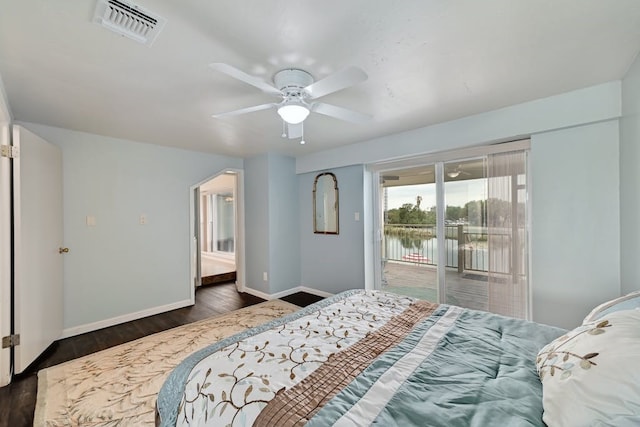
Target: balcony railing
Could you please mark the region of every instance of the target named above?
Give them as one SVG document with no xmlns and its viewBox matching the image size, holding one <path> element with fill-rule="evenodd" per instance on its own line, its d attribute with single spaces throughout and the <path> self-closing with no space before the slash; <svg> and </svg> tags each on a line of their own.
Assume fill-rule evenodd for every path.
<svg viewBox="0 0 640 427">
<path fill-rule="evenodd" d="M 384 259 L 428 265 L 437 265 L 438 257 L 436 225 L 417 224 L 407 225 L 387 224 L 385 230 Z M 460 273 L 466 270 L 488 272 L 489 263 L 488 248 L 488 235 L 486 227 L 455 224 L 457 225 L 445 225 L 445 267 L 456 268 Z M 491 234 L 492 244 L 497 245 L 498 251 L 494 250 L 493 271 L 504 273 L 510 273 L 509 251 L 510 245 L 510 236 L 506 234 Z"/>
</svg>

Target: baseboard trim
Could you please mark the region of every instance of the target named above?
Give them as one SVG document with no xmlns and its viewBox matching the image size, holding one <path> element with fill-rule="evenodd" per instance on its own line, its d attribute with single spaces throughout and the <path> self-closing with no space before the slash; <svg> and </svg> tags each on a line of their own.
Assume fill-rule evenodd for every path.
<svg viewBox="0 0 640 427">
<path fill-rule="evenodd" d="M 184 300 L 178 302 L 139 311 L 91 323 L 64 329 L 59 339 L 67 338 L 78 335 L 146 317 L 189 306 L 194 304 L 191 300 Z M 304 286 L 300 286 L 276 293 L 272 294 L 268 294 L 245 286 L 241 286 L 240 292 L 245 292 L 263 299 L 268 300 L 278 299 L 299 292 L 303 292 L 327 298 L 334 294 Z"/>
<path fill-rule="evenodd" d="M 69 328 L 63 330 L 60 339 L 66 338 L 101 329 L 123 323 L 139 319 L 161 313 L 193 305 L 193 301 L 189 300 L 184 300 L 178 302 L 139 311 L 91 323 Z"/>
<path fill-rule="evenodd" d="M 276 293 L 272 294 L 268 294 L 245 286 L 239 292 L 245 292 L 254 296 L 267 300 L 277 299 L 294 294 L 298 292 L 304 292 L 318 296 L 325 297 L 329 297 L 333 295 L 333 294 L 327 292 L 304 286 L 300 286 Z"/>
<path fill-rule="evenodd" d="M 318 296 L 324 297 L 325 298 L 333 296 L 335 294 L 324 291 L 311 288 L 304 286 L 300 286 L 298 289 L 299 292 L 304 292 Z"/>
</svg>

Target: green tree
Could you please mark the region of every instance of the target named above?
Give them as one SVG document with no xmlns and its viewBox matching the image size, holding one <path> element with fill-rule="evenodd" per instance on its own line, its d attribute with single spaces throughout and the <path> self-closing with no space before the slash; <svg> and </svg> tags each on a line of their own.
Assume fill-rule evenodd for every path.
<svg viewBox="0 0 640 427">
<path fill-rule="evenodd" d="M 446 210 L 445 219 L 447 220 L 456 221 L 462 219 L 466 217 L 466 213 L 464 208 L 463 207 L 455 206 L 451 206 L 447 205 Z"/>
<path fill-rule="evenodd" d="M 392 209 L 387 212 L 387 223 L 392 224 L 426 224 L 427 216 L 427 212 L 419 208 L 419 206 L 409 203 L 405 203 L 399 208 Z"/>
<path fill-rule="evenodd" d="M 432 206 L 429 210 L 425 212 L 425 224 L 434 225 L 436 225 L 437 212 L 435 206 Z"/>
</svg>

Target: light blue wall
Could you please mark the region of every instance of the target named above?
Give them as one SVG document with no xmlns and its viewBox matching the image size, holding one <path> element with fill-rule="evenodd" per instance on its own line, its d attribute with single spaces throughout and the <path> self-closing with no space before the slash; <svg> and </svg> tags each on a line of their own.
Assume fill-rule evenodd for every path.
<svg viewBox="0 0 640 427">
<path fill-rule="evenodd" d="M 187 303 L 191 296 L 190 263 L 190 187 L 225 168 L 243 168 L 243 159 L 194 152 L 106 137 L 28 123 L 22 123 L 25 127 L 47 140 L 61 147 L 63 153 L 64 231 L 65 245 L 71 249 L 65 257 L 64 310 L 64 328 L 68 329 L 177 303 Z M 86 215 L 96 216 L 96 227 L 86 226 Z M 140 214 L 147 214 L 148 225 L 139 225 Z"/>
<path fill-rule="evenodd" d="M 621 197 L 621 290 L 623 294 L 636 290 L 640 290 L 640 269 L 637 264 L 640 259 L 640 122 L 640 55 L 632 65 L 622 82 L 622 109 L 620 155 Z"/>
<path fill-rule="evenodd" d="M 244 163 L 245 169 L 245 235 L 246 275 L 245 286 L 264 293 L 269 293 L 268 281 L 263 281 L 263 272 L 269 273 L 270 254 L 269 247 L 270 234 L 269 223 L 269 186 L 268 173 L 269 163 L 268 154 L 247 158 Z"/>
<path fill-rule="evenodd" d="M 365 283 L 364 244 L 363 167 L 359 165 L 325 170 L 319 172 L 331 171 L 336 175 L 339 191 L 339 235 L 323 235 L 313 233 L 312 194 L 316 172 L 299 175 L 299 192 L 301 280 L 303 286 L 331 293 L 335 293 L 354 288 L 363 288 Z M 359 214 L 359 221 L 355 220 L 355 213 Z"/>
<path fill-rule="evenodd" d="M 269 283 L 270 293 L 273 294 L 300 286 L 301 257 L 300 250 L 299 221 L 298 208 L 298 180 L 295 173 L 295 159 L 291 157 L 269 154 L 269 225 L 270 237 L 269 241 L 270 273 Z"/>
<path fill-rule="evenodd" d="M 632 225 L 638 202 L 635 166 L 638 155 L 638 66 L 636 62 L 624 82 L 613 82 L 434 126 L 301 157 L 295 163 L 285 156 L 269 154 L 245 160 L 246 285 L 268 295 L 302 285 L 332 293 L 364 285 L 371 277 L 372 262 L 371 184 L 363 163 L 451 149 L 532 135 L 532 154 L 537 165 L 565 157 L 564 167 L 545 170 L 546 178 L 534 182 L 533 194 L 557 196 L 554 190 L 567 175 L 582 174 L 581 166 L 567 156 L 575 151 L 595 150 L 609 169 L 618 174 L 618 162 L 614 166 L 607 155 L 619 149 L 609 123 L 591 127 L 593 123 L 615 119 L 621 115 L 621 87 L 628 121 L 623 122 L 621 149 L 623 185 L 620 204 L 607 207 L 606 220 L 618 215 L 624 229 Z M 26 123 L 27 128 L 62 147 L 65 166 L 65 244 L 73 250 L 66 260 L 65 307 L 65 329 L 189 299 L 189 187 L 223 168 L 243 168 L 243 160 L 132 142 Z M 535 211 L 532 219 L 537 235 L 532 257 L 535 320 L 570 327 L 601 298 L 620 293 L 620 282 L 614 284 L 616 273 L 609 256 L 604 264 L 591 263 L 580 284 L 568 279 L 569 273 L 586 266 L 582 259 L 568 257 L 565 263 L 543 272 L 547 247 L 573 241 L 569 231 L 556 232 L 558 219 L 546 211 Z M 340 189 L 340 236 L 313 235 L 310 188 L 317 171 L 332 170 L 338 177 Z M 623 290 L 638 288 L 634 266 L 638 252 L 636 235 L 629 235 L 617 246 L 623 248 Z M 579 207 L 583 224 L 595 224 L 603 218 L 602 208 L 584 209 L 584 199 L 571 201 L 570 192 L 567 198 L 558 197 L 559 208 L 572 211 Z M 569 311 L 544 310 L 544 304 L 558 295 L 569 295 L 575 292 L 585 293 Z M 97 227 L 86 227 L 85 215 L 96 215 Z M 137 223 L 141 212 L 149 216 L 149 225 L 142 227 Z M 555 277 L 554 289 L 542 281 L 546 275 Z M 558 153 L 554 153 L 555 141 L 562 139 Z M 593 162 L 595 157 L 588 155 L 580 160 Z M 603 181 L 615 186 L 608 174 Z M 263 272 L 269 272 L 269 281 L 263 281 Z M 354 220 L 355 212 L 360 212 L 360 222 Z M 605 241 L 607 248 L 616 240 Z M 583 190 L 586 184 L 574 184 Z"/>
<path fill-rule="evenodd" d="M 532 136 L 533 174 L 545 176 L 533 182 L 532 194 L 543 195 L 550 192 L 554 205 L 542 204 L 532 213 L 537 242 L 532 249 L 531 270 L 539 274 L 532 275 L 534 321 L 572 328 L 591 310 L 594 302 L 601 302 L 609 296 L 620 294 L 619 263 L 614 261 L 620 251 L 614 247 L 620 238 L 619 222 L 620 208 L 619 198 L 617 122 L 621 114 L 621 81 L 616 81 L 432 126 L 330 150 L 322 151 L 298 158 L 296 169 L 301 176 L 301 184 L 316 171 L 351 165 L 358 165 L 495 142 L 512 140 Z M 566 211 L 580 216 L 579 225 L 601 225 L 604 217 L 613 237 L 604 237 L 604 247 L 611 252 L 603 257 L 604 263 L 573 257 L 564 259 L 562 265 L 554 264 L 543 274 L 548 249 L 560 244 L 575 248 L 573 227 L 559 228 L 557 222 L 566 220 Z M 315 279 L 322 273 L 311 264 L 311 257 L 325 252 L 338 259 L 349 257 L 359 266 L 366 250 L 356 244 L 345 249 L 342 241 L 317 241 L 301 236 L 303 254 L 303 261 L 303 283 L 307 284 L 305 275 L 311 270 Z M 591 166 L 597 158 L 606 172 L 595 172 L 594 177 L 604 180 L 594 188 L 601 190 L 606 187 L 607 195 L 599 201 L 600 194 L 593 193 L 592 205 L 585 206 L 585 199 L 572 199 L 572 190 L 567 188 L 565 197 L 558 196 L 557 189 L 563 185 L 563 179 L 568 176 L 583 176 L 585 170 L 580 160 Z M 544 304 L 558 295 L 568 295 L 582 293 L 567 310 L 546 310 Z M 572 181 L 580 196 L 590 193 L 590 180 L 579 182 Z M 575 241 L 581 244 L 596 244 L 590 240 L 592 236 L 581 236 Z M 363 231 L 365 236 L 373 236 L 372 224 L 367 221 L 367 226 Z M 576 272 L 583 281 L 577 284 L 570 272 Z M 553 277 L 554 290 L 545 281 L 546 277 Z M 555 154 L 553 141 L 563 140 Z M 563 167 L 545 168 L 548 161 L 552 166 L 559 162 Z M 372 199 L 369 194 L 360 198 L 357 203 Z M 373 265 L 368 259 L 364 264 L 369 271 Z M 593 123 L 612 121 L 593 128 Z M 301 204 L 301 227 L 305 220 Z M 363 208 L 373 211 L 374 207 L 369 204 Z M 322 283 L 308 283 L 312 288 Z M 574 149 L 576 157 L 570 157 Z M 590 136 L 591 130 L 598 133 Z M 371 186 L 364 191 L 373 191 Z"/>
<path fill-rule="evenodd" d="M 617 120 L 605 122 L 535 135 L 532 139 L 531 150 L 532 204 L 532 267 L 533 319 L 572 329 L 580 322 L 592 307 L 620 295 L 620 244 L 618 150 L 619 133 Z"/>
<path fill-rule="evenodd" d="M 603 84 L 463 118 L 447 122 L 387 136 L 364 142 L 322 151 L 298 157 L 296 167 L 297 173 L 305 173 L 317 170 L 359 164 L 366 164 L 405 157 L 438 152 L 494 142 L 514 140 L 537 133 L 604 120 L 620 117 L 621 112 L 620 99 L 621 81 L 614 81 Z"/>
<path fill-rule="evenodd" d="M 295 158 L 268 153 L 245 160 L 245 183 L 246 205 L 245 219 L 247 271 L 246 286 L 267 295 L 271 295 L 300 286 L 300 259 L 298 227 L 298 182 L 295 172 Z M 268 280 L 263 279 L 263 273 L 267 273 Z"/>
</svg>

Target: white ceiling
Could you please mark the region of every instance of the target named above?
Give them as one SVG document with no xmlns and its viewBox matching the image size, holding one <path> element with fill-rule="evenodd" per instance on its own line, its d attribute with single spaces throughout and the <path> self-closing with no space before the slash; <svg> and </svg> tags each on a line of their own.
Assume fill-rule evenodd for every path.
<svg viewBox="0 0 640 427">
<path fill-rule="evenodd" d="M 221 154 L 249 156 L 269 151 L 296 156 L 446 121 L 623 77 L 640 49 L 640 2 L 636 0 L 404 0 L 398 1 L 350 0 L 215 0 L 139 0 L 135 3 L 167 19 L 167 23 L 151 48 L 92 24 L 95 0 L 0 0 L 0 71 L 14 119 L 139 141 Z M 210 118 L 215 113 L 275 101 L 269 95 L 207 67 L 211 62 L 224 62 L 268 81 L 281 68 L 298 67 L 310 72 L 317 80 L 348 66 L 358 66 L 369 75 L 368 81 L 327 96 L 320 100 L 374 116 L 370 124 L 354 124 L 313 113 L 305 122 L 306 146 L 281 137 L 282 125 L 274 109 L 221 119 Z"/>
</svg>

